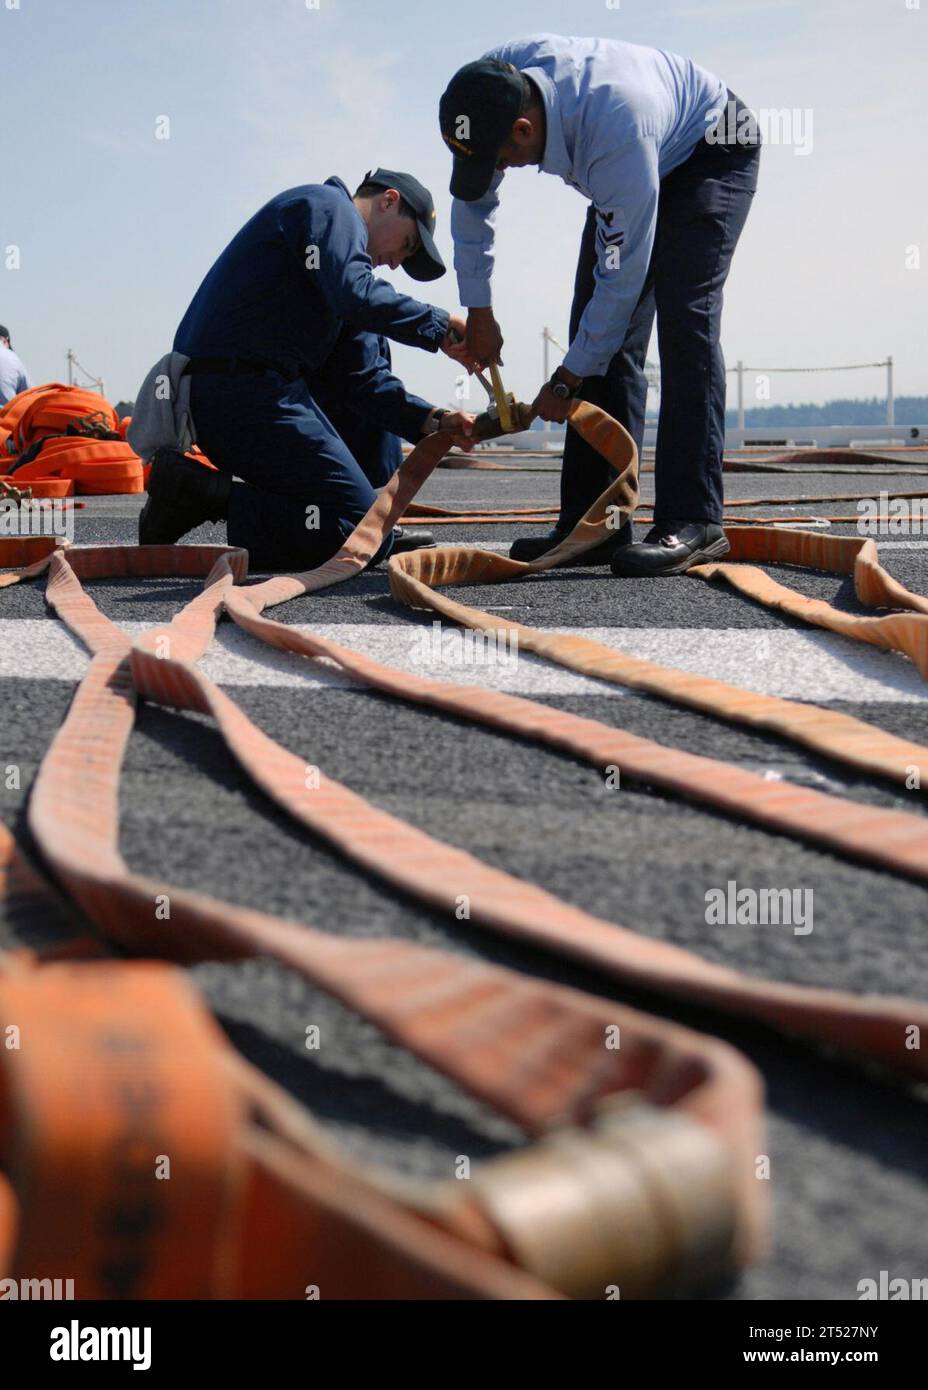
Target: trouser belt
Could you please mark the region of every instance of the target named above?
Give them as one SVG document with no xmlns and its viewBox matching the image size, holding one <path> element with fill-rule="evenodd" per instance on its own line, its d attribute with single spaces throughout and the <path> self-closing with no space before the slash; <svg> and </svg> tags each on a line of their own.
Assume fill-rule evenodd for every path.
<svg viewBox="0 0 928 1390">
<path fill-rule="evenodd" d="M 184 370 L 186 374 L 193 375 L 207 374 L 230 375 L 248 374 L 279 375 L 278 371 L 265 363 L 251 358 L 235 356 L 227 357 L 216 357 L 203 356 L 191 358 Z"/>
</svg>

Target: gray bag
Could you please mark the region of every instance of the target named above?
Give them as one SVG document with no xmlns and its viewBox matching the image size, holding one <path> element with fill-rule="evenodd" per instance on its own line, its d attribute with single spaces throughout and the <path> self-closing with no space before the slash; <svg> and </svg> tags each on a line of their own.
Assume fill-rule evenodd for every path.
<svg viewBox="0 0 928 1390">
<path fill-rule="evenodd" d="M 161 358 L 150 370 L 138 392 L 127 436 L 131 448 L 146 462 L 161 448 L 172 447 L 184 453 L 197 441 L 190 409 L 190 378 L 186 371 L 190 358 L 178 352 L 170 352 Z"/>
</svg>

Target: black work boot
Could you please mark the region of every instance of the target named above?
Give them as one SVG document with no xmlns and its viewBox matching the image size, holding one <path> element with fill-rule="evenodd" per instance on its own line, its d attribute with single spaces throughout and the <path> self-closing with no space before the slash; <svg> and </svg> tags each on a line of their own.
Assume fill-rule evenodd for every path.
<svg viewBox="0 0 928 1390">
<path fill-rule="evenodd" d="M 172 448 L 164 448 L 154 454 L 147 488 L 148 498 L 139 516 L 139 545 L 173 544 L 184 534 L 205 522 L 226 520 L 233 476 L 209 468 Z"/>
<path fill-rule="evenodd" d="M 573 558 L 561 561 L 555 567 L 580 567 L 609 565 L 620 550 L 629 546 L 632 539 L 631 523 L 627 522 L 622 527 L 608 535 L 606 539 L 591 549 Z M 509 558 L 530 563 L 554 548 L 564 540 L 572 528 L 556 527 L 541 537 L 525 537 L 514 541 L 509 552 Z"/>
<path fill-rule="evenodd" d="M 432 533 L 424 530 L 411 530 L 398 526 L 393 529 L 393 545 L 391 553 L 395 554 L 422 548 L 434 548 L 436 544 Z"/>
<path fill-rule="evenodd" d="M 423 548 L 434 548 L 436 544 L 432 533 L 424 530 L 411 530 L 398 526 L 393 529 L 393 543 L 389 551 L 390 555 L 397 554 Z M 381 564 L 387 551 L 387 542 L 385 541 L 366 567 L 373 570 Z"/>
<path fill-rule="evenodd" d="M 614 557 L 611 567 L 614 575 L 625 577 L 656 577 L 681 574 L 692 566 L 723 558 L 731 548 L 721 526 L 715 523 L 671 521 L 654 525 L 641 542 L 630 545 Z"/>
</svg>

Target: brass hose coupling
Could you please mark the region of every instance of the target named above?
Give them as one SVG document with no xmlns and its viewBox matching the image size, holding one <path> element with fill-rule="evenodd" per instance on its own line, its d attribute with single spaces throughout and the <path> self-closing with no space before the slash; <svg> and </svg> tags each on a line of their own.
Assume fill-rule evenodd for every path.
<svg viewBox="0 0 928 1390">
<path fill-rule="evenodd" d="M 476 377 L 488 395 L 489 403 L 487 411 L 476 418 L 474 432 L 475 437 L 482 440 L 498 437 L 505 434 L 516 433 L 528 428 L 532 420 L 531 408 L 516 401 L 512 393 L 505 390 L 498 365 L 492 362 L 489 367 L 490 379 L 482 372 L 475 372 Z"/>
<path fill-rule="evenodd" d="M 692 1284 L 733 1272 L 737 1221 L 731 1153 L 718 1134 L 677 1111 L 627 1099 L 606 1102 L 589 1128 L 572 1127 L 553 1131 L 530 1147 L 481 1164 L 467 1184 L 469 1214 L 459 1207 L 460 1220 L 493 1232 L 506 1259 L 568 1296 L 581 1299 L 646 1298 L 682 1292 Z"/>
<path fill-rule="evenodd" d="M 488 410 L 477 416 L 474 423 L 473 437 L 480 442 L 501 437 L 508 433 L 517 433 L 529 428 L 533 419 L 530 405 L 516 401 L 512 393 L 506 393 L 510 417 L 510 429 L 504 429 L 496 405 L 491 405 Z"/>
</svg>

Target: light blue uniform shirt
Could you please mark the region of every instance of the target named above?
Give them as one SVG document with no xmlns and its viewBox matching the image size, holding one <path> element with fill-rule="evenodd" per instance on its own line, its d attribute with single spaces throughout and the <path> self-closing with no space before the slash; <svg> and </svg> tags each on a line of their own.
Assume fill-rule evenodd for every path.
<svg viewBox="0 0 928 1390">
<path fill-rule="evenodd" d="M 726 84 L 690 60 L 659 50 L 618 41 L 542 34 L 495 48 L 484 56 L 510 62 L 536 83 L 544 101 L 547 135 L 540 171 L 557 175 L 591 201 L 600 215 L 596 235 L 595 288 L 563 364 L 578 376 L 602 375 L 622 342 L 644 283 L 654 242 L 660 180 L 685 160 L 722 113 L 727 97 Z M 498 172 L 484 198 L 471 202 L 453 199 L 451 226 L 461 303 L 467 307 L 489 307 L 493 261 L 494 219 L 503 172 Z"/>
<path fill-rule="evenodd" d="M 18 393 L 29 388 L 31 384 L 23 364 L 15 352 L 0 343 L 0 407 L 6 404 Z"/>
</svg>

